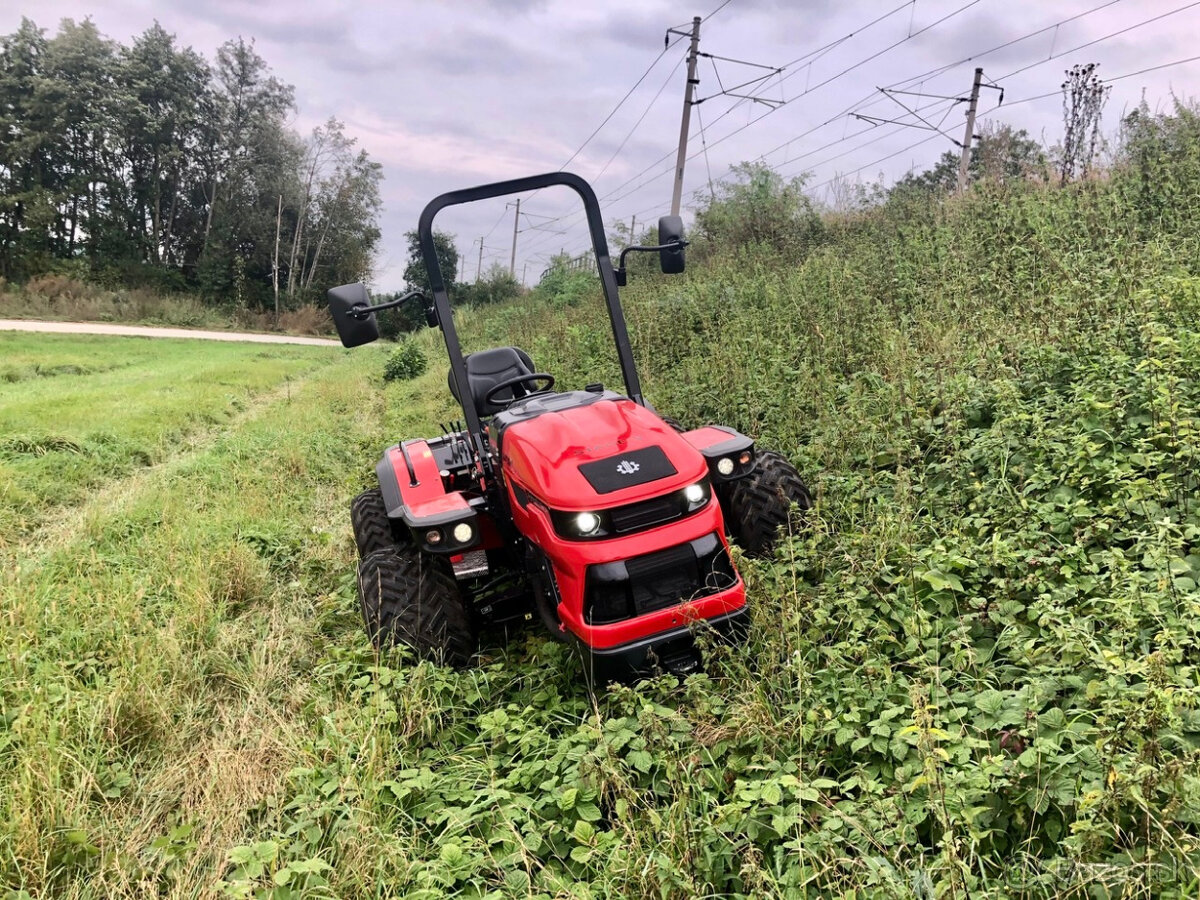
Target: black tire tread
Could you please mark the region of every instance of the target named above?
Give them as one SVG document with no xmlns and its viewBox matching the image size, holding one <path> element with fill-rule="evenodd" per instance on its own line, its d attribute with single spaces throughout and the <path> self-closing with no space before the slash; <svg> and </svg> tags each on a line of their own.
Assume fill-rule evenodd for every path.
<svg viewBox="0 0 1200 900">
<path fill-rule="evenodd" d="M 448 563 L 443 558 L 421 552 L 415 547 L 392 547 L 371 552 L 361 560 L 358 569 L 358 585 L 361 609 L 368 636 L 377 649 L 387 649 L 398 643 L 408 644 L 423 659 L 458 668 L 465 667 L 475 653 L 477 640 L 468 611 Z"/>
<path fill-rule="evenodd" d="M 781 527 L 787 524 L 792 502 L 802 510 L 811 508 L 813 499 L 795 467 L 779 453 L 769 450 L 761 450 L 757 453 L 753 474 L 730 483 L 723 493 L 726 527 L 733 538 L 750 557 L 768 556 L 773 549 Z"/>
<path fill-rule="evenodd" d="M 669 415 L 659 414 L 659 417 L 676 432 L 681 433 L 687 431 L 679 420 L 674 417 Z"/>
<path fill-rule="evenodd" d="M 380 490 L 376 488 L 364 491 L 355 497 L 350 503 L 351 522 L 360 559 L 378 550 L 394 547 L 399 543 L 386 512 L 386 508 Z"/>
</svg>

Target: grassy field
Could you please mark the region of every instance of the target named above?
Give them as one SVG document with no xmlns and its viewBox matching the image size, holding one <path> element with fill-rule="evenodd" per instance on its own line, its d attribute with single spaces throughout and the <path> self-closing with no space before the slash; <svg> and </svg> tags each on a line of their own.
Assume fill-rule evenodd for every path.
<svg viewBox="0 0 1200 900">
<path fill-rule="evenodd" d="M 415 381 L 382 383 L 385 352 L 9 336 L 0 341 L 0 511 L 0 879 L 15 897 L 915 897 L 1196 897 L 1200 887 L 1200 218 L 1188 203 L 1156 203 L 1155 189 L 1195 196 L 1200 167 L 1190 156 L 1174 171 L 1067 187 L 979 187 L 963 200 L 892 207 L 846 221 L 798 259 L 762 247 L 714 248 L 682 279 L 641 278 L 627 290 L 630 324 L 650 401 L 687 422 L 725 420 L 789 455 L 809 478 L 819 502 L 769 562 L 744 561 L 754 621 L 745 647 L 712 649 L 706 673 L 586 693 L 576 658 L 536 633 L 485 639 L 478 667 L 458 672 L 369 652 L 357 615 L 347 506 L 388 441 L 431 431 L 453 411 L 433 331 L 413 337 L 432 363 Z M 569 388 L 599 377 L 617 386 L 615 359 L 589 289 L 561 283 L 526 302 L 462 315 L 468 348 L 515 342 Z"/>
<path fill-rule="evenodd" d="M 58 506 L 78 503 L 100 485 L 168 458 L 211 429 L 244 413 L 272 391 L 282 390 L 317 367 L 330 352 L 229 344 L 212 347 L 193 341 L 113 340 L 33 334 L 0 334 L 0 462 L 0 546 L 35 527 Z"/>
</svg>

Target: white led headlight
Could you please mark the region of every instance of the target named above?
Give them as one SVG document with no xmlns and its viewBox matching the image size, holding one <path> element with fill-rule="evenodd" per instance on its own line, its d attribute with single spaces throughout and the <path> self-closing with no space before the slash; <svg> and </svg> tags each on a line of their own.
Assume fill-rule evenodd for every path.
<svg viewBox="0 0 1200 900">
<path fill-rule="evenodd" d="M 598 531 L 601 525 L 601 518 L 596 513 L 590 512 L 582 512 L 577 514 L 574 520 L 574 524 L 576 528 L 581 535 L 591 535 Z"/>
</svg>

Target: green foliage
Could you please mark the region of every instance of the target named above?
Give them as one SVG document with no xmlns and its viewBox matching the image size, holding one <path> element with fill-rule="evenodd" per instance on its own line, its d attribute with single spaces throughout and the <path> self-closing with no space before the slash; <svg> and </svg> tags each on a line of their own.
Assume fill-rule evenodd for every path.
<svg viewBox="0 0 1200 900">
<path fill-rule="evenodd" d="M 432 284 L 421 249 L 418 231 L 414 230 L 405 233 L 408 244 L 408 260 L 403 274 L 408 290 L 420 290 L 432 299 Z M 458 270 L 460 255 L 454 243 L 454 235 L 434 230 L 433 238 L 434 246 L 439 269 L 448 292 L 454 291 Z"/>
<path fill-rule="evenodd" d="M 459 284 L 452 300 L 457 304 L 464 304 L 472 306 L 483 306 L 515 299 L 522 294 L 522 286 L 510 273 L 508 268 L 499 263 L 495 263 L 489 269 L 483 278 L 476 282 Z"/>
<path fill-rule="evenodd" d="M 286 125 L 294 106 L 294 90 L 276 79 L 251 42 L 239 38 L 222 44 L 212 64 L 155 24 L 124 47 L 102 36 L 91 21 L 63 20 L 52 39 L 26 18 L 15 33 L 0 37 L 0 111 L 0 276 L 20 282 L 70 266 L 73 274 L 110 287 L 192 291 L 251 311 L 274 305 L 275 281 L 288 306 L 298 305 L 325 284 L 358 281 L 368 275 L 378 232 L 380 167 L 355 147 L 336 120 L 329 120 L 304 140 Z"/>
<path fill-rule="evenodd" d="M 587 693 L 574 652 L 534 631 L 485 636 L 478 668 L 460 673 L 369 650 L 358 621 L 346 500 L 368 483 L 381 446 L 432 432 L 452 408 L 441 365 L 412 380 L 378 385 L 379 354 L 292 348 L 286 359 L 218 359 L 197 380 L 271 386 L 233 416 L 205 406 L 183 440 L 163 438 L 158 455 L 99 472 L 90 457 L 98 429 L 143 448 L 197 401 L 171 363 L 181 352 L 83 338 L 33 346 L 16 337 L 4 358 L 14 390 L 0 398 L 2 496 L 32 494 L 34 515 L 0 551 L 0 765 L 0 878 L 28 896 L 449 897 L 1191 897 L 1200 885 L 1200 214 L 1185 198 L 1200 181 L 1188 115 L 1146 123 L 1111 179 L 1057 186 L 983 181 L 962 198 L 907 197 L 841 221 L 801 263 L 782 266 L 773 246 L 733 247 L 679 278 L 632 279 L 624 297 L 647 396 L 688 421 L 730 423 L 797 461 L 818 503 L 770 561 L 740 560 L 754 620 L 746 646 L 706 644 L 707 672 Z M 618 377 L 593 272 L 560 312 L 552 307 L 574 278 L 559 278 L 519 301 L 466 310 L 461 331 L 470 348 L 517 342 L 569 386 Z M 438 336 L 429 330 L 407 339 L 431 355 Z M 76 488 L 57 509 L 46 509 L 62 483 Z M 95 389 L 54 390 L 64 377 Z"/>
<path fill-rule="evenodd" d="M 389 355 L 384 366 L 383 376 L 385 381 L 408 380 L 416 377 L 424 372 L 427 367 L 426 357 L 417 343 L 411 340 L 403 340 Z"/>
<path fill-rule="evenodd" d="M 567 265 L 570 258 L 564 255 L 553 259 L 549 268 L 534 290 L 534 303 L 546 303 L 556 307 L 566 307 L 573 306 L 585 297 L 592 297 L 597 292 L 597 276 L 594 270 L 571 268 Z"/>
<path fill-rule="evenodd" d="M 732 168 L 734 179 L 721 182 L 716 193 L 696 212 L 695 235 L 714 248 L 732 249 L 759 246 L 769 248 L 793 260 L 802 259 L 823 240 L 824 226 L 810 199 L 803 191 L 804 176 L 786 180 L 762 163 L 742 163 Z"/>
<path fill-rule="evenodd" d="M 1039 144 L 1031 139 L 1024 129 L 1015 130 L 1005 125 L 986 128 L 972 146 L 968 162 L 969 182 L 974 183 L 984 179 L 999 183 L 1047 176 L 1047 159 Z M 960 153 L 946 151 L 933 167 L 919 174 L 909 174 L 897 181 L 889 193 L 894 197 L 914 192 L 953 193 L 957 188 Z"/>
</svg>

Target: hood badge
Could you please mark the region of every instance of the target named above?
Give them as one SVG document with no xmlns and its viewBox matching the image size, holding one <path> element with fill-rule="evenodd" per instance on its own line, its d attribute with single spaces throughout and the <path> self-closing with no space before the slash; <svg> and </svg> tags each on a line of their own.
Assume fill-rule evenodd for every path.
<svg viewBox="0 0 1200 900">
<path fill-rule="evenodd" d="M 631 475 L 639 471 L 641 467 L 638 463 L 628 460 L 622 460 L 616 467 L 617 472 L 624 475 Z"/>
</svg>

